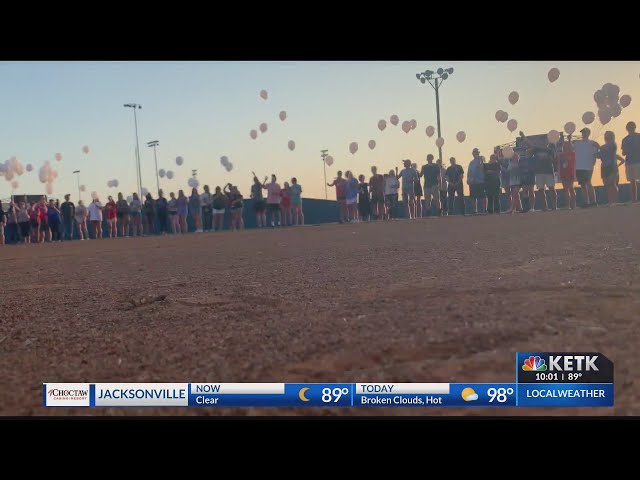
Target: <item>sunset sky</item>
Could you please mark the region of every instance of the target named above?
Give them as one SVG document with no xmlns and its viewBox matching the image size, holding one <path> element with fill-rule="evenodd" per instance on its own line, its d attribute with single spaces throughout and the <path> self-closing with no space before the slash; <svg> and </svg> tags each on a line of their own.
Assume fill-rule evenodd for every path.
<svg viewBox="0 0 640 480">
<path fill-rule="evenodd" d="M 14 156 L 35 169 L 15 179 L 20 183 L 15 193 L 45 193 L 36 173 L 45 160 L 51 160 L 58 172 L 53 198 L 70 192 L 75 200 L 78 192 L 74 170 L 81 170 L 80 181 L 86 186 L 85 201 L 93 190 L 104 196 L 122 191 L 127 196 L 136 189 L 133 110 L 122 107 L 125 102 L 139 103 L 138 120 L 143 185 L 156 195 L 153 152 L 145 143 L 159 139 L 158 167 L 175 171 L 174 180 L 160 179 L 164 191 L 185 189 L 194 168 L 201 185 L 237 184 L 248 197 L 252 169 L 261 178 L 275 172 L 281 183 L 296 175 L 306 197 L 325 198 L 321 149 L 328 149 L 336 162 L 326 170 L 329 182 L 338 169 L 369 174 L 371 164 L 386 172 L 408 157 L 421 166 L 428 152 L 437 156 L 436 135 L 428 139 L 425 127 L 437 124 L 434 89 L 417 81 L 416 72 L 450 66 L 456 70 L 439 90 L 444 143 L 443 158 L 456 157 L 465 170 L 475 146 L 488 157 L 494 146 L 514 140 L 519 129 L 528 134 L 546 133 L 551 129 L 561 130 L 571 120 L 581 129 L 584 111 L 598 112 L 592 94 L 607 81 L 619 85 L 622 94 L 631 94 L 632 104 L 603 128 L 596 122 L 589 126 L 601 142 L 605 130 L 614 129 L 619 146 L 628 120 L 640 121 L 640 62 L 421 62 L 6 62 L 0 63 L 1 115 L 0 122 L 0 161 Z M 520 123 L 514 134 L 493 118 L 497 109 L 505 110 Z M 418 128 L 407 135 L 388 121 L 392 113 L 404 120 L 417 119 Z M 252 141 L 248 132 L 266 121 L 269 131 Z M 12 193 L 11 184 L 0 177 L 0 198 L 6 198 Z M 550 67 L 560 68 L 560 78 L 551 84 L 546 75 Z M 235 168 L 229 174 L 220 164 L 220 156 L 227 155 Z M 515 107 L 508 103 L 508 94 L 515 89 L 521 96 Z M 361 147 L 355 155 L 349 153 L 348 144 L 354 141 Z M 465 143 L 458 143 L 454 136 L 461 130 L 467 133 Z M 387 129 L 381 133 L 376 126 L 380 119 L 387 119 Z M 119 189 L 108 189 L 107 180 L 119 179 Z M 282 109 L 289 115 L 284 123 L 277 118 Z M 366 145 L 371 138 L 378 144 L 372 152 Z M 266 102 L 258 94 L 263 88 L 270 94 Z M 186 160 L 181 167 L 174 163 L 178 154 Z M 296 141 L 295 152 L 287 148 L 288 140 Z M 91 147 L 88 156 L 82 153 L 83 144 Z M 59 163 L 53 159 L 57 151 L 64 156 Z M 599 164 L 593 177 L 600 183 Z M 335 199 L 334 189 L 328 189 L 329 199 Z"/>
</svg>

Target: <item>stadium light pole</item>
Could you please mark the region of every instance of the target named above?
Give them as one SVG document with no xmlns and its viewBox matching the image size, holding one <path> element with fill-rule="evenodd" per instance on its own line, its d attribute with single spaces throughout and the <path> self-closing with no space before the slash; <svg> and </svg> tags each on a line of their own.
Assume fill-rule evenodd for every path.
<svg viewBox="0 0 640 480">
<path fill-rule="evenodd" d="M 443 82 L 453 74 L 454 70 L 452 67 L 447 68 L 438 68 L 435 72 L 431 70 L 427 70 L 416 74 L 416 77 L 422 84 L 429 83 L 435 91 L 436 101 L 437 127 L 438 138 L 441 138 L 440 106 L 439 105 L 439 89 Z M 442 163 L 442 148 L 438 146 L 439 154 L 439 159 Z"/>
<path fill-rule="evenodd" d="M 326 164 L 325 159 L 328 155 L 328 150 L 324 149 L 326 150 L 321 150 L 321 156 L 323 164 L 324 172 L 324 179 L 325 197 L 328 201 L 327 185 L 326 176 Z"/>
<path fill-rule="evenodd" d="M 142 106 L 138 104 L 134 103 L 129 103 L 122 105 L 126 108 L 132 108 L 134 113 L 134 120 L 136 140 L 136 163 L 138 183 L 138 192 L 141 198 L 142 196 L 142 190 L 141 171 L 140 160 L 139 143 L 137 121 L 136 110 L 142 108 Z"/>
<path fill-rule="evenodd" d="M 73 171 L 73 174 L 76 174 L 77 178 L 78 193 L 79 195 L 78 199 L 81 200 L 80 179 L 79 181 L 79 178 L 80 170 L 77 170 Z"/>
<path fill-rule="evenodd" d="M 158 144 L 159 146 L 159 142 L 158 140 L 154 140 L 147 143 L 148 148 L 149 147 L 153 147 L 154 154 L 155 170 L 157 186 L 158 193 L 160 189 L 159 182 L 159 178 L 157 161 L 156 148 Z"/>
</svg>

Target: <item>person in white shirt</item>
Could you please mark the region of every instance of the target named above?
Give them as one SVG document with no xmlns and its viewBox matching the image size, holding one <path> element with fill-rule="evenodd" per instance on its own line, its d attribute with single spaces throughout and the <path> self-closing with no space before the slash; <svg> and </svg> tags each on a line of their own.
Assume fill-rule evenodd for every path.
<svg viewBox="0 0 640 480">
<path fill-rule="evenodd" d="M 580 131 L 582 135 L 582 140 L 577 140 L 573 141 L 573 145 L 575 153 L 576 163 L 576 178 L 583 191 L 583 197 L 585 201 L 584 207 L 597 206 L 595 190 L 592 184 L 592 177 L 593 171 L 596 161 L 596 157 L 599 147 L 598 143 L 589 139 L 591 132 L 589 128 L 585 127 Z"/>
<path fill-rule="evenodd" d="M 203 231 L 207 232 L 212 229 L 212 222 L 213 218 L 212 213 L 212 203 L 213 195 L 211 194 L 209 186 L 205 184 L 204 188 L 204 192 L 201 196 L 202 219 L 203 227 Z"/>
<path fill-rule="evenodd" d="M 88 208 L 89 214 L 89 219 L 94 231 L 94 236 L 97 240 L 102 238 L 102 214 L 103 206 L 100 202 L 98 198 L 95 198 L 89 206 Z"/>
<path fill-rule="evenodd" d="M 394 170 L 390 170 L 389 174 L 384 176 L 384 180 L 383 180 L 385 200 L 387 213 L 387 219 L 392 219 L 396 218 L 396 206 L 398 199 L 398 192 L 400 184 L 397 178 Z"/>
</svg>

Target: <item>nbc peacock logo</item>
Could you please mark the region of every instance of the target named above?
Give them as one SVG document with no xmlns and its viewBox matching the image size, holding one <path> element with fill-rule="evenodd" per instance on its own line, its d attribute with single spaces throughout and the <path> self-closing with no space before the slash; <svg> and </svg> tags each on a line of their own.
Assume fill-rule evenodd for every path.
<svg viewBox="0 0 640 480">
<path fill-rule="evenodd" d="M 544 359 L 537 355 L 535 356 L 531 356 L 525 360 L 521 370 L 528 371 L 536 371 L 538 372 L 547 370 L 547 366 Z"/>
</svg>

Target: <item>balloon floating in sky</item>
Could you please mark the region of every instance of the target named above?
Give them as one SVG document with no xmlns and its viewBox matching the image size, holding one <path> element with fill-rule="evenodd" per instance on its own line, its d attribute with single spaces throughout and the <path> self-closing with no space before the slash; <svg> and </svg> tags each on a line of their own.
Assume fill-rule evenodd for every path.
<svg viewBox="0 0 640 480">
<path fill-rule="evenodd" d="M 550 130 L 548 133 L 547 137 L 548 143 L 553 144 L 557 144 L 561 137 L 560 133 L 556 130 Z"/>
<path fill-rule="evenodd" d="M 283 111 L 280 112 L 279 115 L 280 120 L 284 122 L 286 120 L 287 116 L 287 112 L 283 110 Z"/>
<path fill-rule="evenodd" d="M 568 134 L 570 135 L 574 133 L 576 129 L 576 126 L 574 122 L 567 122 L 564 127 L 564 131 Z"/>
<path fill-rule="evenodd" d="M 166 172 L 166 178 L 170 180 L 174 178 L 174 172 L 170 170 Z"/>
<path fill-rule="evenodd" d="M 440 137 L 438 138 L 437 138 L 435 142 L 437 147 L 441 149 L 444 144 L 444 138 Z"/>
<path fill-rule="evenodd" d="M 53 193 L 53 184 L 51 183 L 47 183 L 45 189 L 47 195 L 52 195 Z"/>
<path fill-rule="evenodd" d="M 410 121 L 403 121 L 402 126 L 403 127 L 401 127 L 404 132 L 408 134 L 411 130 L 412 130 Z"/>
<path fill-rule="evenodd" d="M 368 142 L 368 146 L 371 150 L 375 149 L 376 145 L 376 144 L 375 140 L 371 140 Z"/>
<path fill-rule="evenodd" d="M 198 188 L 199 185 L 199 181 L 194 177 L 190 177 L 188 181 L 188 186 L 191 188 Z"/>
<path fill-rule="evenodd" d="M 86 190 L 86 186 L 84 185 L 80 185 L 79 189 L 81 192 L 85 192 Z"/>
<path fill-rule="evenodd" d="M 220 158 L 220 162 L 223 167 L 226 167 L 227 164 L 228 166 L 229 160 L 227 156 L 223 156 Z"/>
<path fill-rule="evenodd" d="M 509 94 L 508 99 L 511 104 L 511 105 L 515 105 L 518 102 L 519 98 L 519 93 L 515 91 L 513 91 Z"/>
<path fill-rule="evenodd" d="M 253 129 L 252 129 L 249 134 L 250 134 L 250 137 L 255 140 L 257 138 L 258 134 L 257 130 Z"/>
<path fill-rule="evenodd" d="M 588 111 L 583 114 L 582 119 L 583 123 L 588 125 L 589 124 L 593 123 L 595 120 L 595 116 L 594 112 Z"/>
<path fill-rule="evenodd" d="M 108 188 L 112 188 L 113 187 L 112 180 L 109 180 L 107 183 Z"/>
<path fill-rule="evenodd" d="M 512 132 L 515 131 L 518 127 L 518 122 L 514 119 L 510 119 L 507 123 L 507 127 L 511 133 Z"/>
<path fill-rule="evenodd" d="M 164 178 L 166 174 L 166 173 L 165 169 L 162 169 L 162 168 L 158 170 L 158 175 L 160 178 Z"/>
<path fill-rule="evenodd" d="M 268 96 L 268 92 L 264 89 L 260 91 L 260 97 L 265 100 L 267 100 Z"/>
<path fill-rule="evenodd" d="M 466 133 L 463 131 L 459 131 L 456 135 L 456 139 L 461 143 L 465 141 L 466 137 Z"/>
<path fill-rule="evenodd" d="M 397 126 L 399 122 L 399 118 L 398 116 L 394 114 L 395 115 L 391 115 L 390 119 L 390 123 L 395 126 Z"/>
<path fill-rule="evenodd" d="M 267 131 L 268 127 L 267 123 L 261 123 L 259 127 L 259 129 L 261 133 L 265 133 Z"/>
<path fill-rule="evenodd" d="M 227 171 L 227 172 L 231 172 L 233 169 L 233 165 L 230 161 L 225 167 Z"/>
<path fill-rule="evenodd" d="M 627 94 L 620 97 L 619 104 L 624 108 L 628 107 L 630 105 L 631 101 L 632 100 L 630 95 Z"/>
<path fill-rule="evenodd" d="M 292 140 L 291 139 L 288 143 L 288 147 L 290 151 L 291 151 L 295 150 L 295 142 Z"/>
<path fill-rule="evenodd" d="M 426 126 L 425 132 L 428 137 L 432 137 L 433 136 L 435 132 L 435 128 L 432 126 L 428 126 L 427 128 Z"/>
<path fill-rule="evenodd" d="M 325 161 L 326 165 L 331 166 L 334 162 L 334 160 L 332 156 L 328 155 L 329 156 L 325 157 Z"/>
<path fill-rule="evenodd" d="M 98 195 L 96 191 L 92 191 L 91 194 L 92 199 L 97 199 L 98 197 Z"/>
<path fill-rule="evenodd" d="M 175 160 L 176 165 L 181 166 L 184 162 L 184 160 L 182 156 L 177 156 Z"/>
<path fill-rule="evenodd" d="M 386 129 L 387 125 L 386 121 L 384 119 L 380 119 L 382 120 L 379 120 L 378 125 L 377 123 L 378 128 L 380 131 L 384 131 Z"/>
<path fill-rule="evenodd" d="M 33 169 L 33 165 L 31 164 L 27 164 L 26 166 L 26 170 L 27 172 L 31 172 Z"/>
<path fill-rule="evenodd" d="M 127 196 L 126 200 L 129 204 L 130 203 L 133 201 L 133 196 L 129 195 L 131 196 Z"/>
<path fill-rule="evenodd" d="M 61 161 L 62 159 L 62 155 L 60 153 L 56 153 L 55 156 L 54 155 L 56 161 Z"/>
<path fill-rule="evenodd" d="M 86 145 L 82 147 L 82 152 L 86 154 L 88 154 L 90 151 L 89 146 Z"/>
<path fill-rule="evenodd" d="M 410 122 L 411 130 L 415 130 L 417 126 L 417 121 L 414 119 L 410 120 Z"/>
<path fill-rule="evenodd" d="M 355 154 L 358 150 L 358 146 L 357 142 L 351 142 L 349 146 L 349 150 L 351 154 Z"/>
<path fill-rule="evenodd" d="M 555 68 L 551 68 L 548 72 L 548 78 L 551 83 L 555 82 L 559 77 L 560 76 L 560 72 L 559 69 L 554 67 Z"/>
</svg>

